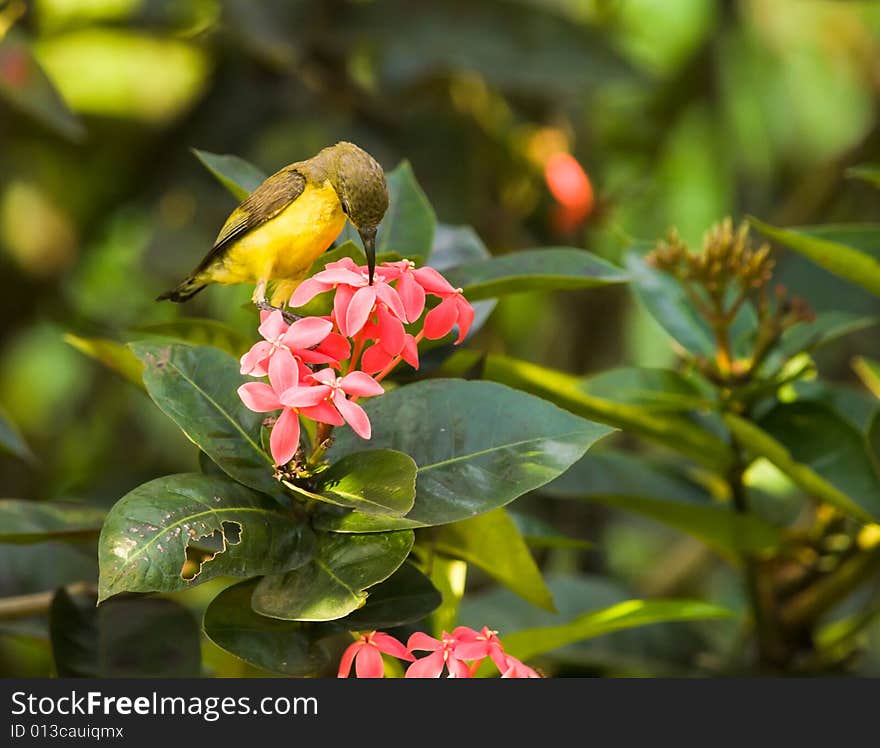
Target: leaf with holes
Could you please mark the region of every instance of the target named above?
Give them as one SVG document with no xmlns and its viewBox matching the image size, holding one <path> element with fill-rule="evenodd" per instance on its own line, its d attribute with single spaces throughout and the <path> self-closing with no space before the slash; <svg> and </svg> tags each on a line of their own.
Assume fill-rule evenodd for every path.
<svg viewBox="0 0 880 748">
<path fill-rule="evenodd" d="M 273 459 L 261 448 L 260 431 L 264 415 L 250 411 L 238 398 L 237 387 L 250 380 L 240 374 L 238 361 L 227 353 L 214 348 L 171 343 L 141 341 L 130 345 L 144 365 L 144 383 L 150 396 L 162 411 L 171 418 L 198 447 L 232 478 L 252 488 L 271 494 L 279 493 L 279 484 L 273 477 Z"/>
<path fill-rule="evenodd" d="M 364 605 L 368 595 L 365 590 L 389 577 L 405 560 L 413 544 L 413 534 L 410 530 L 397 532 L 348 535 L 329 533 L 319 535 L 316 554 L 308 564 L 287 573 L 264 577 L 255 590 L 252 600 L 252 608 L 261 615 L 285 620 L 324 621 L 339 619 Z"/>
<path fill-rule="evenodd" d="M 105 514 L 104 510 L 84 504 L 69 502 L 45 502 L 8 499 L 0 499 L 0 543 L 14 543 L 18 544 L 37 543 L 53 540 L 79 539 L 97 535 L 100 531 Z"/>
<path fill-rule="evenodd" d="M 242 577 L 281 572 L 299 567 L 312 557 L 315 544 L 314 535 L 305 523 L 284 511 L 272 500 L 226 478 L 194 473 L 166 476 L 139 486 L 116 503 L 107 516 L 99 541 L 99 598 L 103 600 L 119 592 L 171 592 L 184 589 L 218 576 Z"/>
</svg>

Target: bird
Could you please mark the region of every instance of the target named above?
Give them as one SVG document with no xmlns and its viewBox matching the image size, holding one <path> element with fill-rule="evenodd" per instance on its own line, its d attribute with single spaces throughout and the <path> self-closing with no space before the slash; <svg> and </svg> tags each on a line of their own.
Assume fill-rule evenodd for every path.
<svg viewBox="0 0 880 748">
<path fill-rule="evenodd" d="M 175 287 L 160 295 L 157 300 L 186 301 L 210 284 L 256 283 L 252 299 L 257 308 L 268 311 L 283 308 L 316 259 L 328 249 L 344 228 L 346 219 L 352 223 L 361 237 L 367 258 L 369 283 L 373 283 L 375 267 L 375 244 L 377 228 L 388 208 L 389 198 L 384 170 L 372 156 L 353 143 L 343 141 L 325 148 L 309 159 L 287 165 L 269 177 L 232 212 L 221 229 L 211 249 L 194 270 Z M 271 281 L 273 286 L 269 300 L 266 292 Z"/>
</svg>

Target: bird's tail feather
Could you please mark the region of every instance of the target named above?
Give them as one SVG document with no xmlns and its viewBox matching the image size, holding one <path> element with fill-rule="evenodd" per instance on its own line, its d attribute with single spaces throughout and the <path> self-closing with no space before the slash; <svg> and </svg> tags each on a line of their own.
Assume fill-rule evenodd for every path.
<svg viewBox="0 0 880 748">
<path fill-rule="evenodd" d="M 175 287 L 157 297 L 156 301 L 168 300 L 178 303 L 186 301 L 206 287 L 206 284 L 198 280 L 194 277 L 190 276 L 185 279 Z"/>
</svg>

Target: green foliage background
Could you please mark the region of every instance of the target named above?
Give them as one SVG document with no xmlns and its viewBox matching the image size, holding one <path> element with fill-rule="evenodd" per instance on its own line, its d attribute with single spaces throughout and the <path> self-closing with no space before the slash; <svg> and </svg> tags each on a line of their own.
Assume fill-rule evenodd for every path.
<svg viewBox="0 0 880 748">
<path fill-rule="evenodd" d="M 246 2 L 242 0 L 14 0 L 0 3 L 0 35 L 16 17 L 0 44 L 0 404 L 24 437 L 2 435 L 11 453 L 0 457 L 0 493 L 9 498 L 82 501 L 107 508 L 137 485 L 161 475 L 199 470 L 197 451 L 142 393 L 74 348 L 63 334 L 119 339 L 134 329 L 196 315 L 223 320 L 248 339 L 253 336 L 247 288 L 210 288 L 184 309 L 152 300 L 201 258 L 235 201 L 193 158 L 189 147 L 243 156 L 268 173 L 340 139 L 354 140 L 390 168 L 406 157 L 444 225 L 471 224 L 493 254 L 546 245 L 583 247 L 622 265 L 625 238 L 652 240 L 673 224 L 695 245 L 706 226 L 726 214 L 758 216 L 774 226 L 878 220 L 880 204 L 869 178 L 851 168 L 880 158 L 877 72 L 880 67 L 880 8 L 868 3 L 773 0 L 481 0 Z M 738 577 L 696 540 L 606 500 L 585 505 L 557 498 L 529 497 L 516 506 L 592 548 L 544 547 L 535 553 L 549 579 L 559 613 L 542 612 L 472 570 L 461 620 L 525 632 L 520 647 L 529 652 L 527 631 L 634 597 L 681 596 L 713 601 L 738 611 L 744 605 Z M 670 342 L 624 287 L 506 296 L 474 346 L 582 376 L 617 366 L 665 366 L 675 360 Z M 685 674 L 720 665 L 707 659 L 737 649 L 736 628 L 716 623 L 638 628 L 558 650 L 557 672 L 572 674 Z M 81 544 L 0 545 L 0 597 L 35 592 L 95 577 L 94 544 L 86 537 Z M 546 142 L 565 142 L 587 169 L 597 194 L 596 208 L 585 225 L 568 234 L 558 227 L 538 157 Z M 794 255 L 782 253 L 779 279 L 818 310 L 878 313 L 878 299 Z M 26 620 L 0 623 L 0 674 L 43 675 L 51 670 L 51 655 L 45 629 Z M 857 385 L 849 360 L 856 354 L 879 358 L 877 330 L 868 329 L 839 340 L 816 355 L 822 374 L 842 385 Z M 203 667 L 207 673 L 236 676 L 256 672 L 205 641 Z M 858 672 L 876 674 L 880 665 L 880 629 L 868 628 Z M 199 614 L 224 582 L 171 595 Z M 774 473 L 762 485 L 782 513 L 791 488 Z"/>
</svg>

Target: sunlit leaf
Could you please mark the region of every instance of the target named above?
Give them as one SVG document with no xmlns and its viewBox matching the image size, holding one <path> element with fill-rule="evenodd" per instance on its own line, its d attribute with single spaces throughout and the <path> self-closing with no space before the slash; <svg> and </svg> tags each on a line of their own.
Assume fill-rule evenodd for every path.
<svg viewBox="0 0 880 748">
<path fill-rule="evenodd" d="M 876 397 L 880 398 L 880 362 L 875 361 L 862 357 L 857 357 L 853 363 L 853 367 L 863 383 Z"/>
<path fill-rule="evenodd" d="M 674 370 L 633 367 L 624 367 L 609 370 L 582 380 L 581 387 L 586 394 L 607 400 L 638 405 L 653 411 L 670 411 L 703 409 L 711 404 L 705 393 L 698 388 L 693 380 Z"/>
<path fill-rule="evenodd" d="M 480 568 L 493 578 L 533 604 L 549 610 L 554 610 L 552 595 L 548 589 L 522 535 L 514 522 L 502 507 L 475 518 L 444 525 L 429 542 L 443 554 L 466 561 Z"/>
<path fill-rule="evenodd" d="M 560 532 L 550 524 L 536 517 L 516 511 L 508 510 L 508 514 L 516 526 L 530 548 L 542 549 L 547 548 L 561 548 L 579 550 L 586 550 L 591 548 L 593 544 L 588 541 L 579 539 Z"/>
<path fill-rule="evenodd" d="M 145 334 L 169 338 L 181 341 L 191 345 L 197 345 L 212 346 L 239 358 L 250 348 L 254 341 L 226 324 L 211 319 L 195 318 L 183 318 L 175 320 L 138 326 L 132 331 L 141 337 Z"/>
<path fill-rule="evenodd" d="M 242 201 L 264 181 L 268 176 L 252 164 L 237 156 L 229 154 L 217 154 L 193 148 L 192 152 L 199 160 L 237 200 Z"/>
<path fill-rule="evenodd" d="M 255 589 L 252 600 L 252 608 L 261 615 L 286 620 L 313 621 L 328 621 L 341 618 L 363 606 L 368 596 L 366 589 L 388 578 L 405 560 L 412 546 L 414 534 L 410 531 L 345 535 L 331 533 L 319 534 L 317 550 L 313 560 L 293 571 L 264 577 Z"/>
<path fill-rule="evenodd" d="M 226 478 L 193 473 L 161 477 L 139 486 L 116 503 L 107 516 L 99 541 L 100 582 L 99 595 L 101 601 L 120 592 L 178 591 L 219 576 L 241 577 L 281 572 L 301 566 L 312 557 L 316 541 L 309 528 L 292 513 L 283 511 L 274 501 Z"/>
<path fill-rule="evenodd" d="M 64 341 L 87 356 L 94 359 L 140 388 L 144 390 L 143 375 L 143 364 L 131 350 L 128 346 L 120 342 L 103 338 L 85 338 L 69 333 L 64 335 Z"/>
<path fill-rule="evenodd" d="M 880 187 L 880 166 L 873 164 L 862 164 L 846 169 L 846 176 L 862 180 L 870 184 L 875 187 Z"/>
<path fill-rule="evenodd" d="M 399 527 L 443 524 L 469 518 L 503 506 L 522 494 L 540 486 L 562 473 L 596 441 L 612 430 L 572 415 L 543 400 L 493 383 L 457 380 L 430 380 L 395 389 L 364 404 L 373 427 L 372 446 L 396 449 L 410 455 L 418 466 L 415 507 L 406 517 L 407 524 L 399 520 L 389 525 L 357 513 L 321 519 L 326 525 L 343 532 Z M 341 432 L 330 457 L 361 450 L 362 442 L 352 434 Z"/>
<path fill-rule="evenodd" d="M 105 512 L 99 508 L 71 502 L 50 502 L 9 499 L 0 499 L 0 543 L 40 543 L 44 541 L 86 538 L 97 535 L 101 529 Z"/>
</svg>

